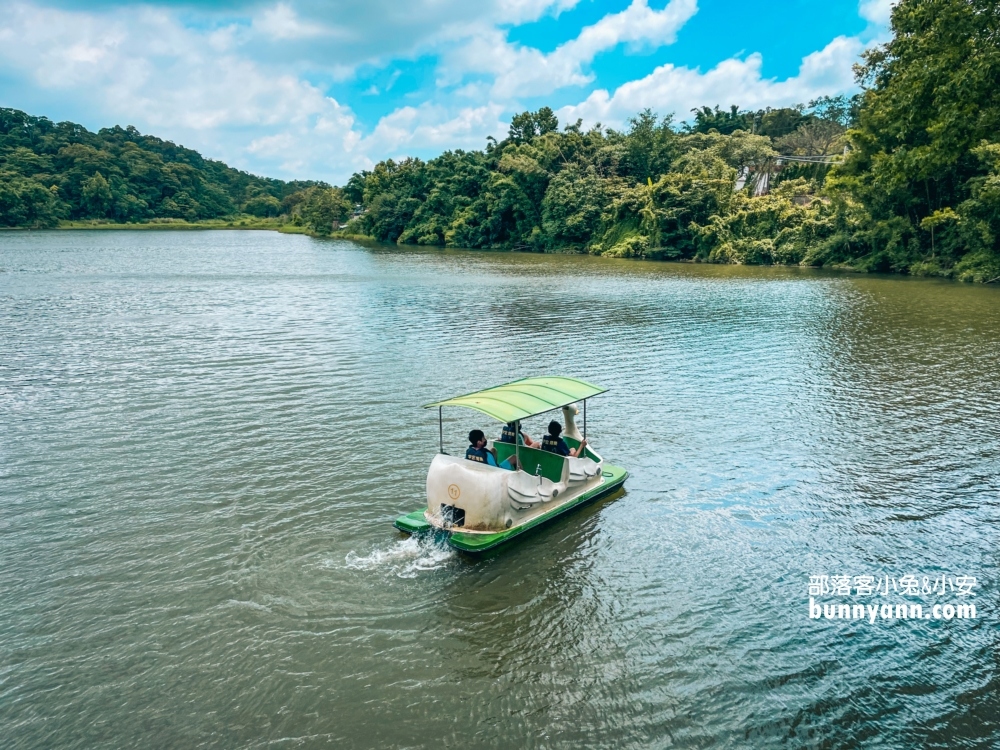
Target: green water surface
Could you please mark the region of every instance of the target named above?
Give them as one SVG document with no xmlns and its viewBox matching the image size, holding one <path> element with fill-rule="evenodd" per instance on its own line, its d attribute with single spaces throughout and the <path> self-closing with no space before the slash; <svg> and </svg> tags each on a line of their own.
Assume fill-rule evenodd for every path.
<svg viewBox="0 0 1000 750">
<path fill-rule="evenodd" d="M 264 232 L 120 232 L 9 233 L 0 235 L 0 741 L 4 748 L 818 747 L 995 747 L 1000 745 L 998 554 L 1000 520 L 1000 290 L 936 281 L 831 274 L 808 270 L 655 264 L 594 258 L 375 248 Z M 437 418 L 420 404 L 539 373 L 578 376 L 613 389 L 588 405 L 589 436 L 606 459 L 631 471 L 626 494 L 587 507 L 483 560 L 467 559 L 439 542 L 405 538 L 392 528 L 393 518 L 423 505 L 424 473 L 437 448 Z M 842 622 L 808 618 L 810 575 L 976 575 L 978 621 Z M 471 428 L 499 429 L 472 412 L 451 411 L 445 422 L 447 448 L 456 453 Z M 535 438 L 545 429 L 539 418 L 524 427 Z"/>
</svg>

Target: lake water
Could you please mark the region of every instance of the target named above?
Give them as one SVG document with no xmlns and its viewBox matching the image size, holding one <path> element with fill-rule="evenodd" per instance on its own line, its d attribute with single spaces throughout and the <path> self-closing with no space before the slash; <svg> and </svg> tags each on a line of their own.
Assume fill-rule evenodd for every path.
<svg viewBox="0 0 1000 750">
<path fill-rule="evenodd" d="M 262 232 L 44 232 L 0 234 L 0 731 L 4 748 L 618 747 L 997 747 L 1000 743 L 1000 409 L 1000 290 L 938 281 L 842 275 L 807 270 L 657 264 L 594 258 L 378 248 Z M 437 447 L 437 414 L 419 407 L 436 399 L 539 373 L 579 376 L 612 389 L 588 404 L 589 436 L 608 460 L 632 471 L 625 493 L 576 512 L 485 559 L 465 558 L 438 541 L 406 539 L 392 528 L 394 517 L 424 505 L 424 476 Z M 810 575 L 869 575 L 884 581 L 908 576 L 976 577 L 977 620 L 833 621 L 809 617 Z M 477 413 L 452 410 L 445 421 L 446 445 L 459 452 L 469 428 L 499 429 Z M 953 592 L 921 594 L 916 603 L 958 602 Z M 852 592 L 851 604 L 889 601 Z M 532 437 L 544 431 L 538 418 L 525 426 Z"/>
</svg>

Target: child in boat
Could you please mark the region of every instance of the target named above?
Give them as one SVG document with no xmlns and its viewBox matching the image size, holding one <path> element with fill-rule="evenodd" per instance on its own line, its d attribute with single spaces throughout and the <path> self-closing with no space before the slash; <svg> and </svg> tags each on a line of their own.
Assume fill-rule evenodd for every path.
<svg viewBox="0 0 1000 750">
<path fill-rule="evenodd" d="M 512 456 L 503 462 L 498 464 L 495 449 L 490 449 L 486 447 L 487 442 L 483 431 L 478 429 L 473 429 L 469 434 L 470 447 L 466 451 L 466 459 L 491 466 L 500 468 L 511 471 L 515 470 L 517 464 L 515 456 Z"/>
<path fill-rule="evenodd" d="M 552 420 L 548 427 L 548 434 L 542 439 L 542 450 L 554 453 L 561 456 L 578 457 L 584 457 L 587 443 L 586 439 L 582 440 L 578 448 L 570 449 L 565 440 L 561 438 L 562 426 L 559 422 Z"/>
<path fill-rule="evenodd" d="M 511 422 L 504 425 L 500 439 L 500 443 L 515 444 L 515 435 L 518 431 L 516 422 Z M 518 436 L 518 440 L 519 444 L 524 445 L 530 448 L 538 448 L 541 446 L 534 441 L 521 430 Z"/>
</svg>

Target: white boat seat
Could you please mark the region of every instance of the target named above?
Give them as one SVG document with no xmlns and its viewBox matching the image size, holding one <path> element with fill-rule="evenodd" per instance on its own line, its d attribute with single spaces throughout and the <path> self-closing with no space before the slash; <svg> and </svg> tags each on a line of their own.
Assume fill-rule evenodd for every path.
<svg viewBox="0 0 1000 750">
<path fill-rule="evenodd" d="M 589 458 L 569 458 L 569 482 L 574 484 L 588 481 L 601 474 L 601 465 Z"/>
<path fill-rule="evenodd" d="M 549 502 L 558 495 L 559 486 L 546 479 L 540 477 L 527 475 L 522 472 L 517 472 L 508 477 L 508 497 L 515 508 L 521 510 Z"/>
</svg>

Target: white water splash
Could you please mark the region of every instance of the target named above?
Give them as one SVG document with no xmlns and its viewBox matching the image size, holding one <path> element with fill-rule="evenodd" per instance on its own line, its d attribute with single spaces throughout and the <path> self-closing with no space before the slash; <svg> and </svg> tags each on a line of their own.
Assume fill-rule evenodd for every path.
<svg viewBox="0 0 1000 750">
<path fill-rule="evenodd" d="M 364 557 L 351 550 L 346 556 L 345 561 L 347 569 L 363 571 L 382 571 L 391 573 L 401 578 L 414 578 L 424 572 L 442 568 L 457 558 L 457 553 L 443 542 L 430 537 L 412 536 L 404 540 L 399 541 L 386 548 L 376 548 Z"/>
</svg>

